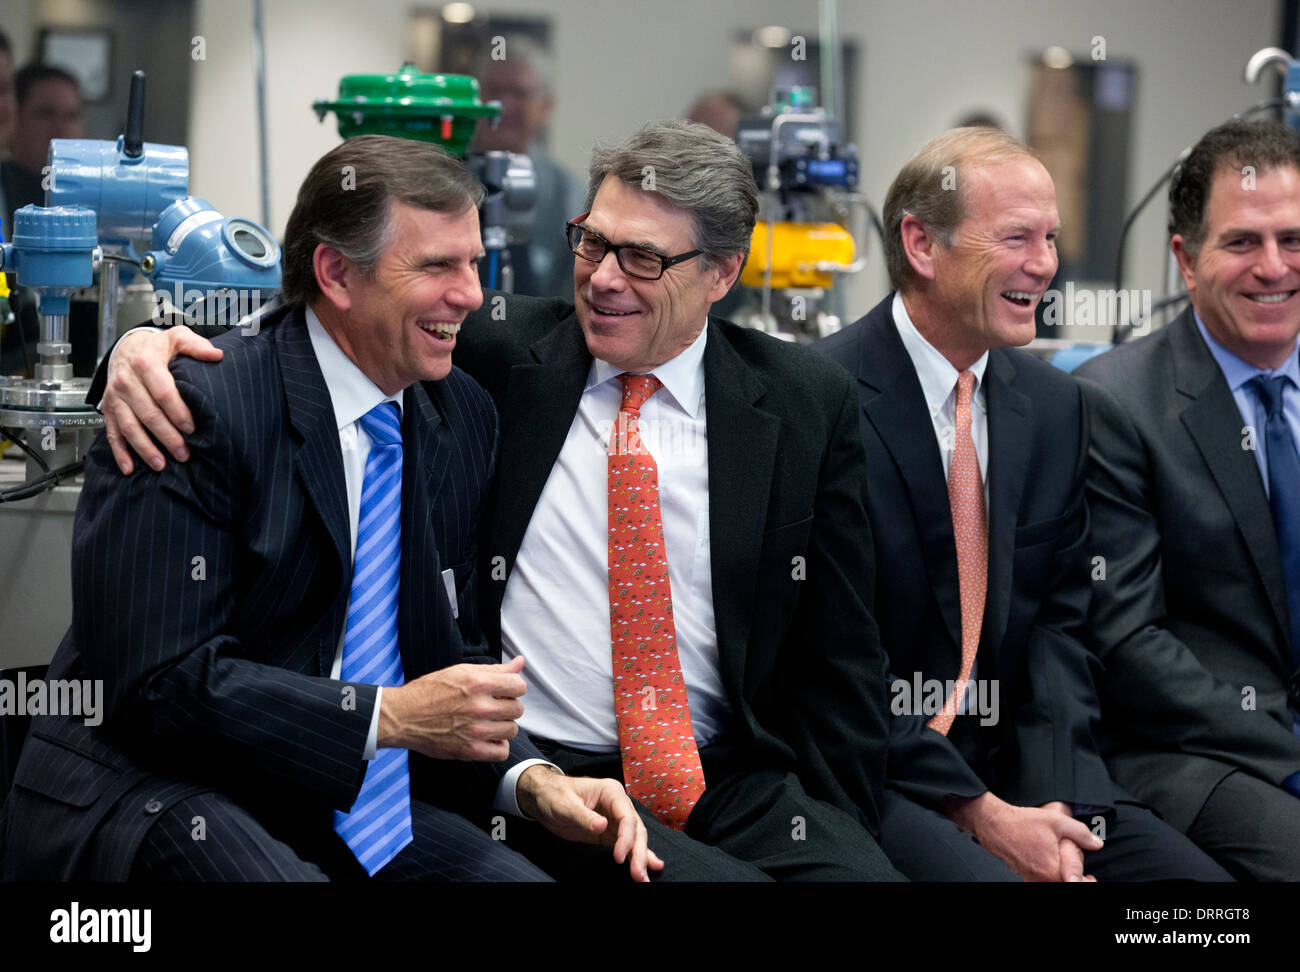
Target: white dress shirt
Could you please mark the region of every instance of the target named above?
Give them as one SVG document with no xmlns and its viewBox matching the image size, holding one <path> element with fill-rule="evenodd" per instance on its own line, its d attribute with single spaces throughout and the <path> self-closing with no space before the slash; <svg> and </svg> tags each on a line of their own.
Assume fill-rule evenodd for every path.
<svg viewBox="0 0 1300 972">
<path fill-rule="evenodd" d="M 896 291 L 891 310 L 900 338 L 917 374 L 932 421 L 942 460 L 944 475 L 948 479 L 955 442 L 956 400 L 959 371 L 917 330 L 906 309 L 901 294 Z M 978 461 L 987 514 L 989 500 L 988 477 L 988 422 L 983 377 L 989 360 L 986 350 L 969 368 L 976 378 L 972 396 L 970 432 Z M 967 712 L 971 711 L 969 696 L 975 687 L 979 664 L 978 657 L 972 664 L 971 679 L 966 688 Z"/>
<path fill-rule="evenodd" d="M 381 402 L 390 401 L 397 404 L 400 416 L 403 392 L 385 395 L 339 347 L 323 326 L 311 308 L 307 306 L 305 313 L 309 338 L 329 392 L 339 432 L 347 496 L 351 544 L 350 556 L 355 557 L 361 499 L 365 467 L 371 447 L 371 439 L 361 426 L 360 418 Z M 382 694 L 382 686 L 377 691 L 375 704 L 363 758 L 370 760 L 375 757 L 378 719 Z M 340 676 L 346 632 L 346 624 L 336 650 L 330 677 L 337 680 Z"/>
<path fill-rule="evenodd" d="M 959 372 L 916 328 L 907 311 L 901 295 L 896 292 L 892 304 L 892 316 L 905 349 L 916 371 L 931 418 L 941 454 L 945 479 L 949 474 L 955 439 L 956 388 Z M 988 363 L 988 352 L 986 351 L 968 368 L 975 376 L 971 413 L 971 434 L 979 466 L 987 510 L 988 500 L 988 423 L 983 377 Z"/>
<path fill-rule="evenodd" d="M 1271 496 L 1265 428 L 1267 420 L 1266 408 L 1258 393 L 1249 382 L 1257 376 L 1272 377 L 1283 374 L 1292 380 L 1283 386 L 1283 411 L 1300 451 L 1300 360 L 1297 356 L 1297 348 L 1293 348 L 1283 363 L 1276 369 L 1262 369 L 1244 360 L 1225 347 L 1208 331 L 1199 315 L 1194 311 L 1197 328 L 1229 385 L 1243 422 L 1243 435 L 1246 426 L 1255 429 L 1255 435 L 1253 452 L 1266 494 Z"/>
<path fill-rule="evenodd" d="M 528 733 L 583 751 L 608 753 L 619 750 L 614 705 L 608 571 L 608 441 L 621 405 L 620 370 L 599 359 L 593 360 L 577 412 L 535 508 L 505 590 L 501 614 L 503 657 L 525 656 L 529 690 L 520 724 Z M 697 743 L 704 746 L 720 737 L 731 713 L 720 676 L 712 593 L 707 436 L 703 359 L 708 326 L 685 351 L 651 372 L 663 385 L 641 408 L 638 426 L 643 443 L 657 463 L 677 648 Z"/>
</svg>

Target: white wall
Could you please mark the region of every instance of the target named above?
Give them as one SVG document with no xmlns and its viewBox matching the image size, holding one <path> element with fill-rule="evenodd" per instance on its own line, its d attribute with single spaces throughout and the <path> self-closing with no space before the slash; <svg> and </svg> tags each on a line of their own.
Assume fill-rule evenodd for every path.
<svg viewBox="0 0 1300 972">
<path fill-rule="evenodd" d="M 1083 54 L 1098 34 L 1106 39 L 1108 57 L 1134 61 L 1139 70 L 1130 206 L 1182 149 L 1204 130 L 1266 95 L 1240 82 L 1241 67 L 1254 50 L 1278 42 L 1279 0 L 1036 0 L 951 0 L 947 2 L 843 0 L 839 15 L 842 34 L 859 42 L 862 57 L 857 127 L 863 164 L 864 190 L 878 207 L 895 171 L 917 147 L 973 106 L 993 108 L 1023 135 L 1028 55 L 1054 43 Z M 593 139 L 624 136 L 645 120 L 681 113 L 701 90 L 727 83 L 727 53 L 737 28 L 777 23 L 812 38 L 817 31 L 815 0 L 516 0 L 492 10 L 552 18 L 559 106 L 552 123 L 551 150 L 563 162 L 582 173 Z M 266 15 L 273 231 L 282 231 L 299 182 L 312 161 L 338 141 L 332 118 L 319 125 L 308 105 L 316 98 L 334 96 L 341 74 L 390 70 L 401 62 L 408 0 L 267 0 Z M 192 191 L 210 199 L 227 213 L 258 214 L 251 38 L 251 0 L 197 0 L 196 29 L 206 40 L 207 60 L 194 64 L 191 123 Z M 1130 240 L 1129 285 L 1163 291 L 1163 203 L 1152 205 Z M 877 258 L 849 289 L 850 311 L 865 312 L 887 286 Z"/>
<path fill-rule="evenodd" d="M 13 65 L 16 70 L 27 62 L 33 52 L 34 40 L 34 24 L 32 6 L 32 0 L 0 0 L 0 27 L 6 34 L 13 48 Z"/>
</svg>

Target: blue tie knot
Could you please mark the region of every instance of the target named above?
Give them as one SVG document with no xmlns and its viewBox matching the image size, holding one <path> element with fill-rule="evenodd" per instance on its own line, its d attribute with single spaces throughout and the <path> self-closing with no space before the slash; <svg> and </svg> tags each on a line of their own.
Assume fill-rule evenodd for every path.
<svg viewBox="0 0 1300 972">
<path fill-rule="evenodd" d="M 363 428 L 371 440 L 374 447 L 401 445 L 401 424 L 397 406 L 395 402 L 381 402 L 362 416 L 360 420 Z"/>
<path fill-rule="evenodd" d="M 1283 393 L 1288 377 L 1284 375 L 1265 376 L 1261 374 L 1256 376 L 1249 382 L 1254 388 L 1270 419 L 1276 418 L 1281 412 L 1283 404 Z"/>
</svg>

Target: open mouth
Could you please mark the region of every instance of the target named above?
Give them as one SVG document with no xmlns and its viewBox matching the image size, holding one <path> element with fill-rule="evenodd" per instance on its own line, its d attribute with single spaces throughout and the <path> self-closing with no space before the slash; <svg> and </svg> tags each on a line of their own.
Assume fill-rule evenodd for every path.
<svg viewBox="0 0 1300 972">
<path fill-rule="evenodd" d="M 1020 307 L 1025 308 L 1032 306 L 1035 301 L 1039 296 L 1037 292 L 1008 291 L 1004 291 L 999 293 L 1002 298 Z"/>
<path fill-rule="evenodd" d="M 1270 293 L 1244 294 L 1248 299 L 1256 303 L 1268 305 L 1269 304 L 1279 304 L 1289 299 L 1297 293 L 1296 289 L 1282 292 Z"/>
<path fill-rule="evenodd" d="M 461 323 L 435 322 L 417 321 L 417 326 L 436 340 L 446 343 L 453 343 L 461 327 Z"/>
<path fill-rule="evenodd" d="M 632 309 L 623 309 L 611 306 L 607 306 L 592 302 L 589 304 L 592 314 L 601 318 L 612 320 L 633 316 L 639 312 Z"/>
</svg>

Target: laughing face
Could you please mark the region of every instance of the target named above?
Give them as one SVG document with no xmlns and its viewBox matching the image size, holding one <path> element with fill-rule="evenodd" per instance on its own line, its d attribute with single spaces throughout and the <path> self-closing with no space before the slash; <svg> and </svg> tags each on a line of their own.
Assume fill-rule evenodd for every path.
<svg viewBox="0 0 1300 972">
<path fill-rule="evenodd" d="M 1172 245 L 1193 305 L 1210 333 L 1235 355 L 1261 368 L 1278 368 L 1295 347 L 1300 323 L 1300 170 L 1288 166 L 1259 173 L 1252 182 L 1231 166 L 1220 170 L 1212 181 L 1204 213 L 1205 238 L 1194 257 L 1180 234 L 1173 237 Z"/>
<path fill-rule="evenodd" d="M 329 330 L 340 347 L 385 394 L 392 394 L 419 380 L 439 380 L 449 373 L 458 329 L 468 313 L 482 305 L 482 296 L 476 265 L 482 250 L 477 211 L 473 206 L 459 216 L 421 209 L 394 200 L 389 211 L 390 239 L 370 279 L 349 264 L 344 276 L 345 285 L 333 292 L 340 314 L 328 316 L 339 324 Z"/>
<path fill-rule="evenodd" d="M 958 368 L 965 368 L 988 349 L 1027 344 L 1035 335 L 1034 311 L 1055 274 L 1058 263 L 1055 244 L 1059 223 L 1053 182 L 1043 166 L 1031 158 L 973 167 L 966 177 L 962 222 L 955 228 L 950 246 L 935 246 L 929 316 L 939 332 L 933 341 Z"/>
<path fill-rule="evenodd" d="M 692 344 L 704 327 L 709 307 L 724 296 L 739 269 L 739 255 L 707 268 L 699 257 L 669 267 L 660 279 L 651 281 L 629 276 L 621 269 L 611 249 L 598 264 L 579 257 L 574 258 L 575 303 L 577 316 L 591 355 L 630 373 L 646 373 L 676 356 Z M 694 250 L 691 215 L 654 193 L 628 186 L 614 176 L 603 179 L 583 226 L 613 244 L 633 244 L 668 257 Z"/>
</svg>

